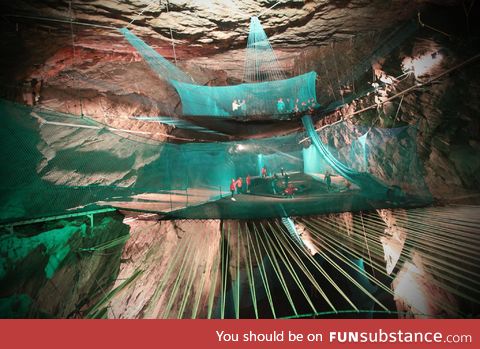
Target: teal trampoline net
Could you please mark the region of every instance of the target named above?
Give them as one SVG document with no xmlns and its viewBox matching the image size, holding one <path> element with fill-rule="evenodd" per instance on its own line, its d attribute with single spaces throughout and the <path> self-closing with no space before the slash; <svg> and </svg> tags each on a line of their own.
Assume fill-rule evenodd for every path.
<svg viewBox="0 0 480 349">
<path fill-rule="evenodd" d="M 130 44 L 141 54 L 144 60 L 150 67 L 154 71 L 158 74 L 160 78 L 168 80 L 174 80 L 193 83 L 193 78 L 191 77 L 181 70 L 174 64 L 169 61 L 138 37 L 126 28 L 121 28 L 119 30 Z"/>
<path fill-rule="evenodd" d="M 180 96 L 183 116 L 192 116 L 231 117 L 238 118 L 249 116 L 268 116 L 273 119 L 292 114 L 295 110 L 304 111 L 309 107 L 317 106 L 315 85 L 316 81 L 316 72 L 311 72 L 287 79 L 280 72 L 276 58 L 266 36 L 258 35 L 259 31 L 264 34 L 263 29 L 257 19 L 253 26 L 253 32 L 249 39 L 245 74 L 248 83 L 230 86 L 205 86 L 196 83 L 191 77 L 161 55 L 126 28 L 120 30 L 127 40 L 140 54 L 148 65 L 163 79 L 172 84 Z M 262 76 L 276 80 L 265 81 L 261 80 Z M 255 69 L 259 70 L 256 74 Z"/>
<path fill-rule="evenodd" d="M 318 144 L 299 142 L 311 133 L 295 132 L 285 136 L 236 142 L 194 143 L 175 144 L 154 142 L 122 131 L 109 128 L 92 120 L 46 111 L 34 111 L 30 108 L 1 100 L 0 136 L 2 140 L 0 159 L 5 165 L 0 168 L 0 222 L 5 223 L 27 219 L 57 215 L 100 207 L 107 207 L 161 213 L 174 218 L 236 218 L 240 219 L 278 217 L 373 209 L 383 207 L 407 207 L 426 204 L 430 201 L 430 195 L 423 179 L 423 170 L 416 154 L 416 137 L 415 126 L 397 129 L 363 128 L 342 123 L 316 133 L 325 150 L 319 151 Z M 325 176 L 327 172 L 331 175 L 331 183 L 327 182 Z M 232 199 L 231 184 L 236 183 Z M 368 131 L 367 137 L 361 138 Z"/>
<path fill-rule="evenodd" d="M 302 102 L 310 105 L 316 102 L 316 94 L 315 90 L 316 72 L 312 72 L 288 79 L 254 83 L 248 83 L 231 86 L 201 86 L 172 80 L 171 82 L 180 96 L 184 115 L 202 115 L 220 117 L 239 117 L 251 115 L 280 115 L 292 113 L 296 104 L 301 106 Z"/>
</svg>

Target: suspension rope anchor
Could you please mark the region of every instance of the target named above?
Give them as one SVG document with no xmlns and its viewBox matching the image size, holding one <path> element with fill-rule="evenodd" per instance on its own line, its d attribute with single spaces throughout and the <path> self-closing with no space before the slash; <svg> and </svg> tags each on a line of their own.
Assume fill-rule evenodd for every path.
<svg viewBox="0 0 480 349">
<path fill-rule="evenodd" d="M 281 1 L 277 1 L 275 4 L 261 12 L 260 14 L 255 17 L 259 18 L 260 17 L 275 7 L 279 4 L 283 2 Z"/>
</svg>

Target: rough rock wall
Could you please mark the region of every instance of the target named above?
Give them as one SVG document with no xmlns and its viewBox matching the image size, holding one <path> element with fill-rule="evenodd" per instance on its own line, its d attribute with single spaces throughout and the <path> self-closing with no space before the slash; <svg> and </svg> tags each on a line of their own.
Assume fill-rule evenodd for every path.
<svg viewBox="0 0 480 349">
<path fill-rule="evenodd" d="M 115 127 L 137 130 L 146 124 L 132 122 L 128 118 L 134 116 L 150 116 L 177 115 L 181 113 L 181 107 L 178 95 L 170 85 L 156 75 L 130 44 L 120 38 L 110 38 L 97 34 L 92 37 L 76 34 L 74 46 L 68 39 L 68 35 L 61 34 L 52 41 L 52 34 L 21 26 L 18 32 L 7 30 L 5 40 L 15 48 L 4 63 L 5 70 L 0 76 L 0 96 L 20 102 L 75 115 L 85 115 Z M 227 74 L 217 67 L 193 63 L 179 62 L 180 69 L 186 69 L 199 84 L 208 84 L 223 85 L 227 84 Z M 37 86 L 31 87 L 32 78 L 38 82 Z M 38 100 L 32 99 L 31 92 L 35 91 Z M 149 123 L 149 127 L 160 127 Z"/>
<path fill-rule="evenodd" d="M 480 126 L 479 117 L 480 113 L 479 98 L 479 79 L 474 77 L 480 76 L 479 65 L 474 63 L 448 77 L 434 83 L 413 94 L 406 96 L 401 110 L 404 118 L 408 115 L 417 115 L 419 134 L 419 154 L 424 163 L 426 180 L 433 195 L 437 197 L 456 197 L 478 191 L 480 183 L 480 161 L 478 156 L 480 149 Z M 443 71 L 449 67 L 461 63 L 464 59 L 469 58 L 462 55 L 454 58 L 450 56 L 446 60 Z"/>
<path fill-rule="evenodd" d="M 401 210 L 395 211 L 395 215 L 393 215 L 391 210 L 382 209 L 377 211 L 382 220 L 384 221 L 386 226 L 384 231 L 384 235 L 380 239 L 383 249 L 386 265 L 386 270 L 388 274 L 391 274 L 396 267 L 404 248 L 405 241 L 407 238 L 407 232 L 402 224 L 397 224 L 396 216 L 405 216 L 405 212 Z"/>
<path fill-rule="evenodd" d="M 43 180 L 59 185 L 80 186 L 96 185 L 126 187 L 130 186 L 136 181 L 138 173 L 143 167 L 159 158 L 161 152 L 159 146 L 150 146 L 137 141 L 131 141 L 122 135 L 102 130 L 71 127 L 58 127 L 46 125 L 39 128 L 40 139 L 37 148 L 43 157 L 37 167 L 37 171 Z M 78 120 L 72 120 L 73 124 L 78 124 Z M 152 132 L 156 129 L 149 128 Z"/>
<path fill-rule="evenodd" d="M 60 318 L 73 317 L 82 317 L 95 300 L 103 296 L 103 292 L 113 283 L 119 270 L 121 253 L 123 245 L 128 238 L 128 227 L 121 222 L 123 218 L 119 213 L 95 215 L 93 231 L 87 217 L 19 227 L 15 227 L 12 232 L 2 231 L 0 245 L 0 317 L 56 317 Z M 105 243 L 111 243 L 111 247 L 105 248 Z"/>
<path fill-rule="evenodd" d="M 191 318 L 208 316 L 209 303 L 214 302 L 218 296 L 217 274 L 219 269 L 220 241 L 220 222 L 213 220 L 207 221 L 133 221 L 128 223 L 131 228 L 131 238 L 127 243 L 123 251 L 121 271 L 113 290 L 138 270 L 143 272 L 132 283 L 113 298 L 108 310 L 108 317 L 113 318 Z"/>
<path fill-rule="evenodd" d="M 480 163 L 478 155 L 480 138 L 479 125 L 480 106 L 477 102 L 479 98 L 479 80 L 474 78 L 480 74 L 479 65 L 472 61 L 472 64 L 464 66 L 458 70 L 422 87 L 413 93 L 405 95 L 401 104 L 397 100 L 393 109 L 398 111 L 396 116 L 401 122 L 416 125 L 418 130 L 417 143 L 417 151 L 425 169 L 424 176 L 429 189 L 434 197 L 447 199 L 478 192 Z M 425 75 L 403 82 L 411 84 L 422 83 L 441 74 L 472 57 L 474 50 L 462 50 L 458 47 L 453 47 L 443 38 L 431 38 L 425 39 L 419 38 L 413 45 L 411 51 L 407 52 L 407 56 L 414 57 L 425 57 L 429 58 L 434 55 L 444 58 Z M 388 125 L 392 121 L 392 116 L 387 116 L 385 121 Z M 400 85 L 399 91 L 404 89 L 406 85 Z M 392 62 L 385 62 L 386 67 Z"/>
<path fill-rule="evenodd" d="M 389 304 L 392 310 L 397 310 L 399 317 L 421 318 L 426 317 L 464 317 L 479 313 L 476 298 L 476 281 L 470 278 L 479 272 L 475 262 L 471 261 L 479 247 L 478 239 L 459 230 L 450 230 L 454 225 L 444 218 L 452 215 L 459 219 L 472 220 L 476 212 L 469 208 L 448 208 L 443 208 L 419 210 L 385 209 L 375 212 L 338 214 L 305 218 L 300 218 L 297 224 L 304 228 L 302 235 L 310 236 L 309 241 L 320 251 L 334 255 L 340 253 L 355 258 L 363 258 L 370 281 L 374 277 L 383 284 L 386 290 L 378 287 L 374 295 L 385 304 Z M 462 237 L 458 243 L 448 237 L 455 233 L 461 233 Z M 478 232 L 478 228 L 471 226 L 464 231 Z M 463 239 L 468 239 L 469 243 L 468 247 L 463 244 Z M 375 264 L 375 271 L 370 267 Z M 360 291 L 355 289 L 354 294 Z"/>
<path fill-rule="evenodd" d="M 411 254 L 411 261 L 405 262 L 392 284 L 395 294 L 395 299 L 398 311 L 404 314 L 402 317 L 415 318 L 448 317 L 459 317 L 459 303 L 457 299 L 453 294 L 438 286 L 438 279 L 433 276 L 428 270 L 421 253 L 415 251 Z"/>
<path fill-rule="evenodd" d="M 434 222 L 435 218 L 422 217 L 405 210 L 378 210 L 378 214 L 385 224 L 384 235 L 380 237 L 383 248 L 387 274 L 394 276 L 391 286 L 394 293 L 394 297 L 400 317 L 419 318 L 428 317 L 462 317 L 464 313 L 475 312 L 472 301 L 464 301 L 473 295 L 472 291 L 464 291 L 465 283 L 464 278 L 478 268 L 472 267 L 467 260 L 458 260 L 455 256 L 456 252 L 445 253 L 445 237 L 439 233 L 432 237 L 428 230 L 429 226 L 438 224 Z M 473 240 L 471 248 L 478 249 L 478 242 Z M 448 209 L 442 215 L 459 213 Z M 465 253 L 470 253 L 470 248 L 464 248 Z M 446 228 L 438 225 L 436 229 L 441 230 Z M 450 244 L 449 248 L 455 248 Z"/>
<path fill-rule="evenodd" d="M 322 132 L 323 141 L 339 151 L 339 157 L 348 162 L 350 145 L 372 126 L 388 130 L 410 125 L 409 133 L 401 132 L 393 144 L 387 132 L 371 130 L 369 138 L 378 152 L 376 157 L 369 154 L 368 171 L 390 184 L 403 181 L 412 189 L 418 190 L 424 188 L 424 179 L 430 193 L 437 199 L 446 201 L 478 194 L 480 164 L 478 155 L 480 148 L 479 95 L 479 80 L 480 72 L 477 60 L 465 65 L 460 65 L 477 54 L 475 49 L 477 42 L 474 37 L 450 39 L 433 31 L 424 29 L 417 32 L 394 49 L 388 55 L 370 63 L 369 73 L 356 72 L 352 69 L 362 56 L 362 49 L 372 49 L 372 43 L 368 41 L 368 36 L 359 36 L 355 42 L 349 41 L 327 47 L 313 48 L 305 51 L 296 61 L 296 66 L 321 71 L 320 79 L 317 85 L 319 100 L 325 104 L 354 96 L 360 98 L 320 122 L 318 126 L 333 122 L 341 117 L 348 119 L 346 126 L 329 127 Z M 380 88 L 377 93 L 367 92 L 373 79 L 380 79 L 382 74 L 392 79 L 392 83 Z M 423 85 L 392 100 L 388 99 L 417 84 Z M 357 154 L 352 167 L 361 167 L 361 154 Z M 351 114 L 368 107 L 373 107 L 359 114 Z M 449 72 L 455 66 L 459 68 Z"/>
<path fill-rule="evenodd" d="M 281 46 L 293 46 L 298 47 L 323 44 L 328 40 L 352 37 L 359 32 L 380 29 L 408 18 L 424 7 L 424 0 L 400 0 L 388 2 L 378 1 L 326 0 L 316 1 L 294 0 L 277 4 L 269 0 L 247 0 L 243 1 L 229 0 L 190 1 L 180 0 L 170 0 L 168 4 L 155 2 L 148 4 L 140 0 L 133 0 L 126 3 L 95 1 L 73 3 L 70 11 L 68 1 L 59 0 L 40 3 L 29 0 L 22 0 L 9 5 L 9 9 L 15 13 L 24 13 L 47 17 L 71 17 L 77 21 L 100 24 L 120 28 L 130 23 L 131 29 L 154 41 L 169 57 L 173 56 L 170 39 L 171 29 L 177 42 L 177 51 L 184 54 L 194 51 L 207 52 L 244 45 L 247 36 L 250 17 L 259 15 L 274 44 Z M 81 28 L 89 35 L 101 33 L 111 39 L 118 36 L 115 31 Z M 446 6 L 460 3 L 455 0 L 432 0 L 428 2 Z"/>
</svg>

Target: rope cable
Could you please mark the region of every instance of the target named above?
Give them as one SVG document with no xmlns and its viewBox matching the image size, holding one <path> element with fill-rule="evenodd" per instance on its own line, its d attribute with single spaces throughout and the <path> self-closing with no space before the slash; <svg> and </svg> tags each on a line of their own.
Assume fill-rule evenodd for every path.
<svg viewBox="0 0 480 349">
<path fill-rule="evenodd" d="M 173 27 L 169 26 L 171 42 L 172 42 L 172 47 L 174 58 L 175 65 L 177 65 L 177 58 L 176 54 L 175 43 L 174 41 L 172 28 Z M 166 5 L 167 13 L 169 13 L 169 0 L 166 0 Z"/>
<path fill-rule="evenodd" d="M 148 5 L 135 16 L 134 17 L 127 25 L 126 28 L 127 28 L 139 17 L 154 4 L 158 3 L 154 0 L 151 1 L 149 1 Z"/>
</svg>

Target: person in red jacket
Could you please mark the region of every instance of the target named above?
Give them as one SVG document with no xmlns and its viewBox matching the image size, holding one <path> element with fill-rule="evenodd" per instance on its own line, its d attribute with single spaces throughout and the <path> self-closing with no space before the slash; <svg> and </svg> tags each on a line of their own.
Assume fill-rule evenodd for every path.
<svg viewBox="0 0 480 349">
<path fill-rule="evenodd" d="M 232 178 L 231 185 L 230 183 L 231 198 L 233 199 L 234 194 L 236 189 L 236 183 L 235 179 Z"/>
<path fill-rule="evenodd" d="M 246 178 L 246 189 L 248 193 L 250 192 L 251 178 L 249 174 L 248 174 Z"/>
<path fill-rule="evenodd" d="M 237 193 L 243 193 L 243 181 L 241 177 L 238 177 L 237 182 L 236 180 L 237 189 Z"/>
<path fill-rule="evenodd" d="M 263 166 L 261 170 L 262 177 L 265 178 L 267 177 L 267 170 L 266 166 Z"/>
<path fill-rule="evenodd" d="M 290 198 L 293 198 L 294 196 L 295 191 L 299 190 L 290 183 L 286 189 L 284 191 L 285 195 Z"/>
</svg>

